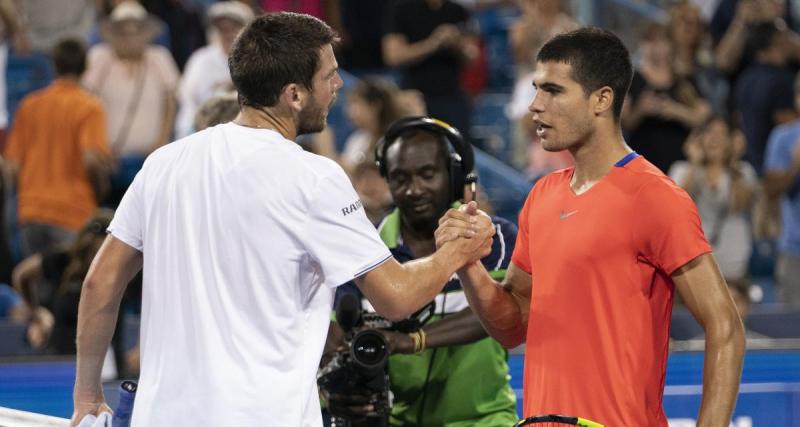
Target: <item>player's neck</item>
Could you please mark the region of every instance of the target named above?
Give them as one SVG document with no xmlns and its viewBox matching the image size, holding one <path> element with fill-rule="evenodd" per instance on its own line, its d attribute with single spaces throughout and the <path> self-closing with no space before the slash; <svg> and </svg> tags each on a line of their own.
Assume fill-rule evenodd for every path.
<svg viewBox="0 0 800 427">
<path fill-rule="evenodd" d="M 570 184 L 573 191 L 577 194 L 585 192 L 607 175 L 618 161 L 632 151 L 625 142 L 619 127 L 615 127 L 613 131 L 593 135 L 590 140 L 572 152 L 575 162 L 575 167 Z"/>
<path fill-rule="evenodd" d="M 242 126 L 260 129 L 267 129 L 275 131 L 279 133 L 285 138 L 294 141 L 297 136 L 297 129 L 293 120 L 289 117 L 285 117 L 279 114 L 279 112 L 271 108 L 258 108 L 245 105 L 241 105 L 241 110 L 233 122 Z"/>
</svg>

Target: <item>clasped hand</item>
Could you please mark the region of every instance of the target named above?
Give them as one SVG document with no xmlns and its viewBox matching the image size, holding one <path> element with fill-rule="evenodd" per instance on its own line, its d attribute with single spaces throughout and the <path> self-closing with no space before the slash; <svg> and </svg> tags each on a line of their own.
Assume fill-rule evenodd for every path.
<svg viewBox="0 0 800 427">
<path fill-rule="evenodd" d="M 478 209 L 476 202 L 472 201 L 461 206 L 457 209 L 449 209 L 439 221 L 439 226 L 435 232 L 435 237 L 437 250 L 447 245 L 457 245 L 456 252 L 463 257 L 465 266 L 480 260 L 491 253 L 492 240 L 495 234 L 495 228 L 489 216 L 484 212 Z"/>
</svg>

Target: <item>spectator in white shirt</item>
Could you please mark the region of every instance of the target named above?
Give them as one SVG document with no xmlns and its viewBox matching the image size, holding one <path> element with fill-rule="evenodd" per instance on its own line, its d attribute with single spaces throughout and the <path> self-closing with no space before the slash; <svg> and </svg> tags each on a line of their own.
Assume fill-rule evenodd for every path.
<svg viewBox="0 0 800 427">
<path fill-rule="evenodd" d="M 210 43 L 194 52 L 189 59 L 178 87 L 178 97 L 179 107 L 175 127 L 175 138 L 181 138 L 197 130 L 192 126 L 196 112 L 203 103 L 214 95 L 231 91 L 233 87 L 228 67 L 228 55 L 235 39 L 238 34 L 253 18 L 253 11 L 243 3 L 236 1 L 222 1 L 211 6 L 208 11 L 208 36 Z"/>
</svg>

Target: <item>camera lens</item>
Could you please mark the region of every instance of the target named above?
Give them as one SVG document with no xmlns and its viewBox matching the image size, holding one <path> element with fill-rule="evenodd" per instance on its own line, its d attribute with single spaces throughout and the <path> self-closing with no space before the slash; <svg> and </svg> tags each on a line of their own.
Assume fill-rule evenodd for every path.
<svg viewBox="0 0 800 427">
<path fill-rule="evenodd" d="M 351 352 L 353 357 L 357 363 L 365 368 L 370 369 L 383 368 L 387 360 L 388 354 L 387 344 L 383 336 L 380 332 L 373 330 L 365 330 L 356 334 L 352 342 Z"/>
</svg>

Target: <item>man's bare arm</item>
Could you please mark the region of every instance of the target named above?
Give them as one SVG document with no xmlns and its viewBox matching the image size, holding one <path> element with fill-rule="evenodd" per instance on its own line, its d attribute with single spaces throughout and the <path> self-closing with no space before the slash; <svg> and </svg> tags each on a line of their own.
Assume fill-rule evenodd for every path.
<svg viewBox="0 0 800 427">
<path fill-rule="evenodd" d="M 413 43 L 409 42 L 405 35 L 398 33 L 389 33 L 383 37 L 382 42 L 384 62 L 391 67 L 400 67 L 414 64 L 420 62 L 439 50 L 451 46 L 458 46 L 461 42 L 461 32 L 454 24 L 442 24 L 436 28 L 430 36 L 420 41 Z"/>
<path fill-rule="evenodd" d="M 462 206 L 463 216 L 467 222 L 466 227 L 452 230 L 452 238 L 438 247 L 437 251 L 432 255 L 402 264 L 391 258 L 378 267 L 355 279 L 355 283 L 380 315 L 390 320 L 397 321 L 404 319 L 418 310 L 435 297 L 458 268 L 487 256 L 491 251 L 492 240 L 495 230 L 490 217 L 477 209 L 477 203 L 473 201 Z"/>
<path fill-rule="evenodd" d="M 142 267 L 142 253 L 112 236 L 108 236 L 101 247 L 91 265 L 83 284 L 79 306 L 77 334 L 77 371 L 73 397 L 75 406 L 73 417 L 73 426 L 86 415 L 104 409 L 105 405 L 100 376 L 104 358 L 112 337 L 122 296 L 127 285 Z"/>
<path fill-rule="evenodd" d="M 112 167 L 111 159 L 104 154 L 96 150 L 86 150 L 83 154 L 83 161 L 86 168 L 88 177 L 98 203 L 102 202 L 106 198 L 110 191 L 110 179 Z"/>
<path fill-rule="evenodd" d="M 530 306 L 532 283 L 531 275 L 520 268 L 511 261 L 503 282 L 499 283 L 493 280 L 480 262 L 471 263 L 458 270 L 458 274 L 472 311 L 476 314 L 489 335 L 507 348 L 513 348 L 525 341 L 527 329 L 528 314 Z M 458 238 L 470 225 L 469 213 L 464 209 L 450 209 L 440 220 L 435 234 L 437 247 Z"/>
<path fill-rule="evenodd" d="M 705 330 L 705 352 L 702 402 L 698 417 L 698 426 L 711 426 L 728 427 L 736 400 L 740 379 L 743 357 L 745 349 L 744 328 L 726 284 L 712 255 L 706 254 L 698 257 L 673 273 L 672 278 L 680 295 L 690 311 Z"/>
<path fill-rule="evenodd" d="M 779 198 L 795 184 L 800 176 L 800 144 L 796 144 L 792 153 L 792 160 L 789 166 L 786 170 L 769 170 L 765 171 L 764 181 L 764 189 L 769 198 Z"/>
<path fill-rule="evenodd" d="M 439 321 L 430 323 L 423 328 L 426 333 L 426 343 L 427 348 L 433 348 L 473 343 L 489 336 L 480 322 L 479 318 L 468 307 L 460 311 L 444 318 Z"/>
<path fill-rule="evenodd" d="M 5 187 L 10 190 L 16 186 L 18 174 L 19 174 L 19 164 L 15 161 L 6 158 L 4 159 L 0 159 L 0 163 L 2 166 L 2 179 L 5 180 Z"/>
<path fill-rule="evenodd" d="M 354 281 L 379 314 L 393 321 L 405 319 L 434 298 L 459 267 L 482 258 L 490 252 L 493 233 L 493 226 L 491 230 L 484 229 L 468 239 L 461 239 L 448 243 L 430 256 L 402 264 L 392 258 Z M 484 215 L 486 221 L 491 221 Z"/>
<path fill-rule="evenodd" d="M 421 329 L 425 332 L 426 338 L 425 348 L 430 349 L 434 348 L 468 344 L 476 342 L 489 336 L 477 317 L 469 307 L 447 316 L 438 321 L 429 323 Z M 390 346 L 392 353 L 409 354 L 415 352 L 415 343 L 409 334 L 392 331 L 382 331 Z"/>
<path fill-rule="evenodd" d="M 531 298 L 532 280 L 531 276 L 512 262 L 509 266 L 504 282 L 499 283 L 490 277 L 488 273 L 480 263 L 474 263 L 463 269 L 459 270 L 458 274 L 471 308 L 478 317 L 488 334 L 507 348 L 513 348 L 523 343 L 526 337 L 528 316 Z"/>
<path fill-rule="evenodd" d="M 33 310 L 40 305 L 37 290 L 36 281 L 43 279 L 42 264 L 43 258 L 41 253 L 35 253 L 21 261 L 12 271 L 12 284 L 15 290 L 20 293 L 27 304 Z"/>
<path fill-rule="evenodd" d="M 170 142 L 170 139 L 174 125 L 174 121 L 177 110 L 177 101 L 175 95 L 172 91 L 169 91 L 164 94 L 164 114 L 157 140 L 155 144 L 151 149 L 151 152 Z"/>
</svg>

